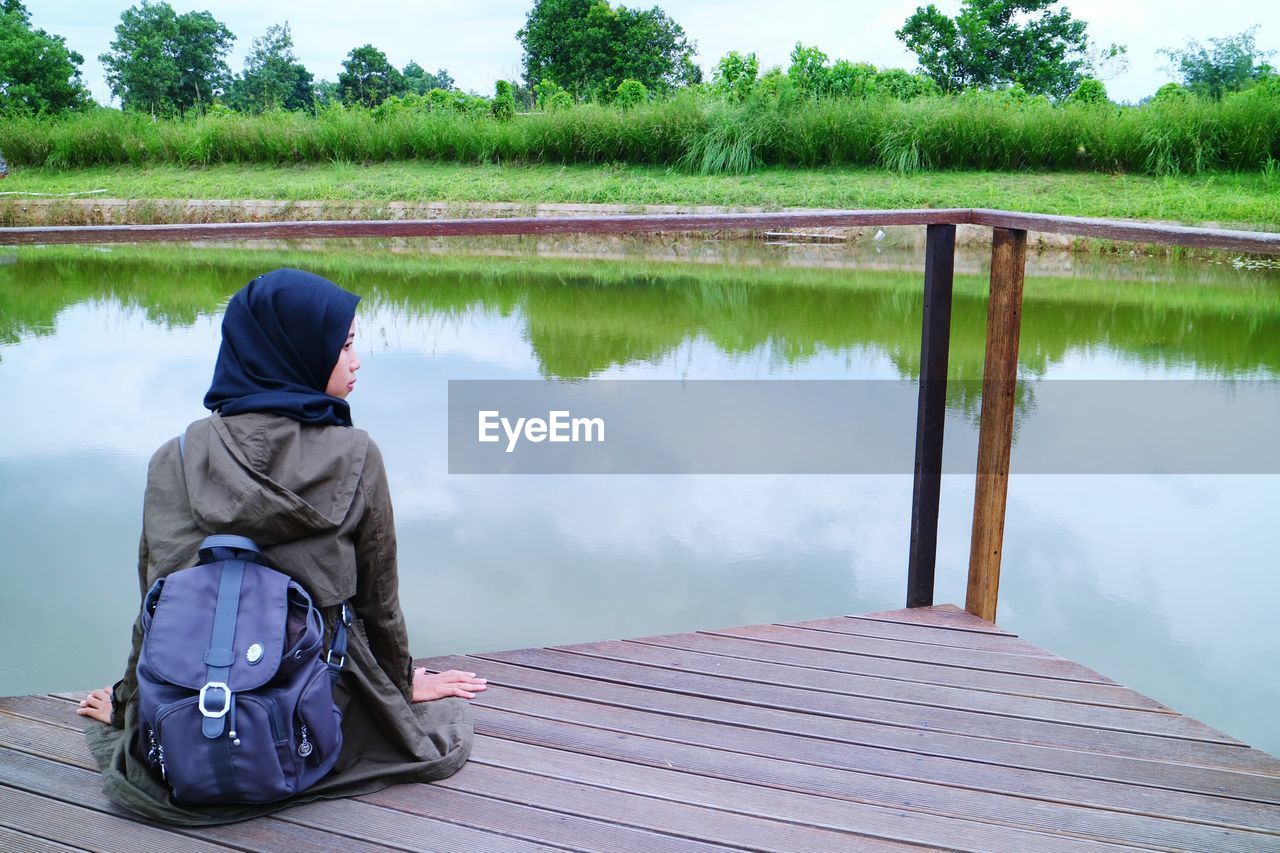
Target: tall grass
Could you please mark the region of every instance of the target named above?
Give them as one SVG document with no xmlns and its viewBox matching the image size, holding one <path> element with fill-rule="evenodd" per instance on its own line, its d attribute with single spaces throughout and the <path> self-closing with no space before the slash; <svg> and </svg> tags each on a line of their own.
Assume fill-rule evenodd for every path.
<svg viewBox="0 0 1280 853">
<path fill-rule="evenodd" d="M 213 115 L 183 120 L 153 120 L 148 116 L 104 110 L 57 119 L 9 118 L 0 123 L 0 149 L 15 164 L 71 168 L 99 165 L 362 162 L 421 159 L 465 163 L 620 163 L 677 167 L 706 174 L 747 172 L 762 166 L 878 166 L 900 172 L 941 169 L 1122 171 L 1159 175 L 1200 173 L 1215 170 L 1256 171 L 1280 160 L 1280 97 L 1259 90 L 1212 102 L 1191 98 L 1137 107 L 1054 105 L 978 95 L 913 100 L 837 99 L 780 106 L 764 101 L 737 105 L 686 95 L 624 111 L 599 105 L 518 116 L 504 123 L 483 115 L 405 110 L 378 115 L 363 109 L 329 108 L 317 114 Z"/>
</svg>

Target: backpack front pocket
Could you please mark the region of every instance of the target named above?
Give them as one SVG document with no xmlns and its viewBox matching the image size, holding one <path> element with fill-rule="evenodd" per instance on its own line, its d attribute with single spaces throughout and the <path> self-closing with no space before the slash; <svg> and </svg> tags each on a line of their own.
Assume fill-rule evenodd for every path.
<svg viewBox="0 0 1280 853">
<path fill-rule="evenodd" d="M 256 803 L 277 800 L 292 793 L 296 785 L 296 773 L 285 773 L 283 760 L 289 749 L 287 738 L 277 743 L 274 733 L 284 731 L 278 708 L 254 696 L 232 697 L 227 726 L 223 733 L 216 738 L 206 738 L 202 731 L 203 716 L 199 709 L 197 696 L 158 708 L 154 728 L 156 743 L 156 765 L 172 789 L 175 799 L 191 803 L 234 802 Z"/>
</svg>

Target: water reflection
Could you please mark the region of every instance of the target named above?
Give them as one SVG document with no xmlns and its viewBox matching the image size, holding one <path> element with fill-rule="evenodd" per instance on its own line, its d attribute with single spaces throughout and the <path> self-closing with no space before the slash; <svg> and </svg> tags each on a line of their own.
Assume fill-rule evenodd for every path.
<svg viewBox="0 0 1280 853">
<path fill-rule="evenodd" d="M 904 258 L 905 269 L 845 269 L 586 261 L 398 254 L 368 248 L 327 253 L 198 248 L 24 249 L 1 273 L 4 309 L 0 316 L 0 342 L 49 333 L 58 312 L 70 305 L 106 299 L 141 308 L 149 320 L 171 329 L 217 311 L 238 285 L 271 264 L 303 265 L 367 296 L 367 307 L 393 307 L 400 322 L 466 323 L 468 317 L 520 317 L 521 337 L 532 346 L 540 374 L 562 378 L 592 377 L 612 368 L 656 363 L 692 339 L 704 339 L 729 360 L 767 351 L 773 368 L 856 347 L 878 349 L 908 378 L 918 373 L 920 292 L 918 264 Z M 1184 369 L 1215 376 L 1275 376 L 1280 370 L 1280 271 L 1173 265 L 1124 284 L 1092 265 L 1028 278 L 1020 368 L 1037 376 L 1068 360 L 1103 352 L 1128 363 L 1160 371 Z M 952 375 L 980 377 L 985 329 L 985 275 L 958 275 L 952 339 Z"/>
<path fill-rule="evenodd" d="M 279 265 L 306 266 L 361 293 L 362 383 L 353 403 L 357 423 L 376 436 L 388 461 L 402 545 L 402 592 L 417 654 L 432 654 L 570 642 L 900 607 L 911 483 L 908 477 L 448 477 L 444 411 L 448 378 L 912 378 L 919 371 L 919 268 L 865 270 L 416 254 L 369 245 L 335 252 L 237 248 L 23 249 L 0 272 L 0 375 L 11 405 L 0 453 L 0 534 L 7 548 L 0 622 L 0 694 L 78 688 L 112 680 L 122 665 L 137 595 L 133 577 L 145 462 L 155 447 L 197 416 L 217 350 L 217 315 L 227 296 L 254 274 Z M 1280 699 L 1273 663 L 1280 647 L 1265 607 L 1280 594 L 1268 530 L 1277 477 L 1015 477 L 1011 484 L 1001 622 L 1265 749 L 1280 751 L 1269 711 Z M 1028 280 L 1020 369 L 1026 377 L 1276 377 L 1280 372 L 1280 285 L 1275 274 L 1200 267 L 1122 267 L 1128 281 L 1080 265 Z M 973 480 L 944 478 L 938 599 L 962 602 Z M 953 327 L 952 375 L 980 376 L 985 315 L 981 270 L 959 277 Z M 958 384 L 950 402 L 957 410 L 974 412 L 977 401 Z"/>
</svg>

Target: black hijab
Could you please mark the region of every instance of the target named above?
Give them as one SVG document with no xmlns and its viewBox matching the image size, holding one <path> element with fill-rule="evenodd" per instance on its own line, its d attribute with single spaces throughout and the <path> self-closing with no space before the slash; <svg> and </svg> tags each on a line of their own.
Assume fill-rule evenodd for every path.
<svg viewBox="0 0 1280 853">
<path fill-rule="evenodd" d="M 222 323 L 222 340 L 210 389 L 203 400 L 206 408 L 228 415 L 250 412 L 274 412 L 304 423 L 352 425 L 348 402 L 325 393 L 328 380 L 347 339 L 359 297 L 316 275 L 295 269 L 279 269 L 255 278 L 230 299 Z"/>
</svg>

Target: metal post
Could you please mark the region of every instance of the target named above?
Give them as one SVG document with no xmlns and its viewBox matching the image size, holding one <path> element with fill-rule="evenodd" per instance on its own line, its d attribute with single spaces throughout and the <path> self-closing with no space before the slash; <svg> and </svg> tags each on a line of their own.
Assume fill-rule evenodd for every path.
<svg viewBox="0 0 1280 853">
<path fill-rule="evenodd" d="M 992 258 L 974 511 L 966 605 L 967 611 L 990 622 L 995 622 L 998 594 L 1014 410 L 1022 299 L 1025 268 L 1026 230 L 993 228 Z"/>
<path fill-rule="evenodd" d="M 933 605 L 941 468 L 942 461 L 953 284 L 955 225 L 928 225 L 925 259 L 920 377 L 906 606 L 910 608 Z"/>
</svg>

